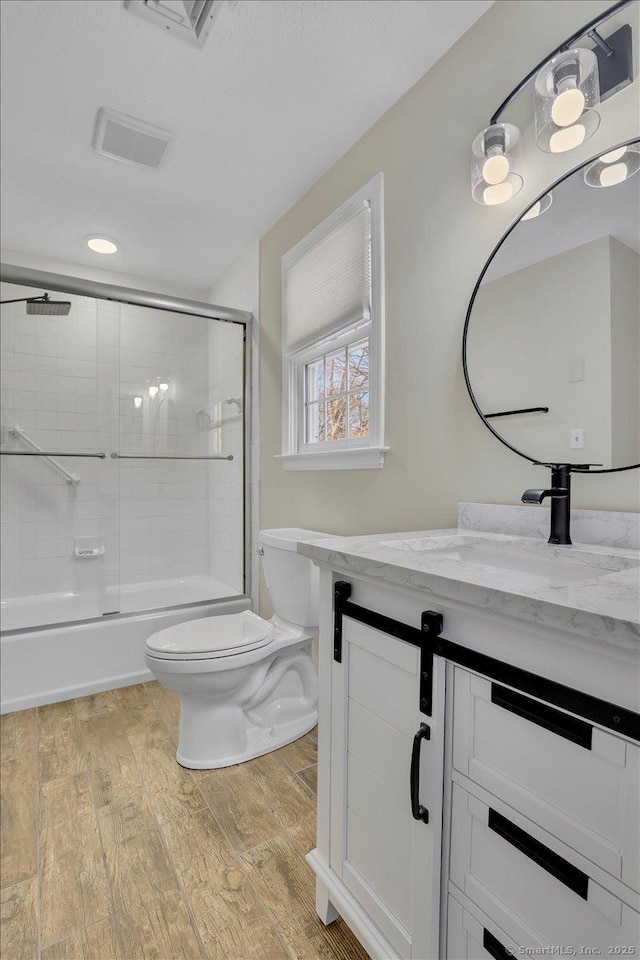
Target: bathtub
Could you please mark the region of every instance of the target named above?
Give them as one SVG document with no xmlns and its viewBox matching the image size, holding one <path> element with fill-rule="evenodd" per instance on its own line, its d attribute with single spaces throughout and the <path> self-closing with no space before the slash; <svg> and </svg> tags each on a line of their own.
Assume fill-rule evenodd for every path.
<svg viewBox="0 0 640 960">
<path fill-rule="evenodd" d="M 137 613 L 186 604 L 205 602 L 237 597 L 239 590 L 209 575 L 195 575 L 171 580 L 147 581 L 113 587 L 87 589 L 80 592 L 62 592 L 12 598 L 0 602 L 0 629 L 4 632 L 92 619 L 109 614 Z"/>
<path fill-rule="evenodd" d="M 6 713 L 154 679 L 143 663 L 145 641 L 152 633 L 187 620 L 238 612 L 250 608 L 250 599 L 243 597 L 212 599 L 211 583 L 206 584 L 209 590 L 208 602 L 193 603 L 203 583 L 195 584 L 192 577 L 184 581 L 160 582 L 123 586 L 118 592 L 121 612 L 95 618 L 95 609 L 87 598 L 66 594 L 6 601 L 2 609 L 5 629 L 0 638 L 0 713 Z M 127 614 L 126 603 L 158 605 L 161 599 L 164 607 L 182 603 L 194 605 Z M 86 618 L 86 622 L 34 627 L 34 621 L 41 614 L 47 623 L 58 622 L 64 614 L 75 620 Z M 27 629 L 16 626 L 28 616 L 31 622 Z M 40 611 L 32 607 L 42 603 Z M 209 581 L 213 578 L 196 578 Z"/>
</svg>

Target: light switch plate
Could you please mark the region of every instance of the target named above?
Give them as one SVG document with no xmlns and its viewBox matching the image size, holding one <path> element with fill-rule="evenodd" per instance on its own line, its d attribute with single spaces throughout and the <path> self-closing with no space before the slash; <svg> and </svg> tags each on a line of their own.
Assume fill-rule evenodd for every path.
<svg viewBox="0 0 640 960">
<path fill-rule="evenodd" d="M 584 449 L 584 430 L 581 428 L 572 428 L 570 432 L 570 449 Z"/>
</svg>

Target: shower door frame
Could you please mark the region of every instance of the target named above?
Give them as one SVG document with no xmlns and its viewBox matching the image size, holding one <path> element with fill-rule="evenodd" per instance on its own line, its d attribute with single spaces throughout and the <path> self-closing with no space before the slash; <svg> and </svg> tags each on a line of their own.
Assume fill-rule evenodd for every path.
<svg viewBox="0 0 640 960">
<path fill-rule="evenodd" d="M 243 494 L 243 592 L 235 597 L 199 601 L 154 609 L 150 611 L 136 611 L 133 615 L 227 602 L 233 599 L 252 599 L 251 564 L 252 549 L 251 508 L 251 427 L 252 339 L 250 332 L 254 318 L 252 313 L 238 309 L 87 279 L 54 273 L 16 265 L 0 263 L 0 281 L 22 286 L 49 289 L 62 293 L 72 294 L 224 322 L 243 326 L 243 469 L 242 474 Z M 112 613 L 101 617 L 54 624 L 58 627 L 132 616 L 132 613 Z M 42 629 L 50 629 L 51 625 L 20 628 L 6 633 L 30 632 Z"/>
</svg>

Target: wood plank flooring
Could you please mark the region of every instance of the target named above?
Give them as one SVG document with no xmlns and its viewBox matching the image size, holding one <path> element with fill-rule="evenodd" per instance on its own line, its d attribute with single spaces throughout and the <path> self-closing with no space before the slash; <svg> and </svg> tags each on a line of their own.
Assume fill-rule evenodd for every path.
<svg viewBox="0 0 640 960">
<path fill-rule="evenodd" d="M 274 753 L 234 767 L 213 771 L 186 771 L 177 764 L 175 755 L 179 710 L 179 698 L 156 683 L 148 683 L 0 717 L 0 785 L 2 804 L 0 883 L 0 955 L 3 960 L 332 960 L 368 960 L 342 919 L 325 928 L 314 911 L 314 879 L 303 857 L 315 845 L 316 731 Z"/>
</svg>

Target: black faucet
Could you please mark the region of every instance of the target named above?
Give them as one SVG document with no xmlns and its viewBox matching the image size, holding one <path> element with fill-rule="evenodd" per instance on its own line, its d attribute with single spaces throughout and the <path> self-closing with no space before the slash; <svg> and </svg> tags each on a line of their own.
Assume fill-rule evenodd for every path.
<svg viewBox="0 0 640 960">
<path fill-rule="evenodd" d="M 528 489 L 522 495 L 521 499 L 523 503 L 541 503 L 547 497 L 551 499 L 550 535 L 548 542 L 552 544 L 563 545 L 571 545 L 570 530 L 570 481 L 572 465 L 568 464 L 538 464 L 551 467 L 551 489 Z"/>
</svg>

